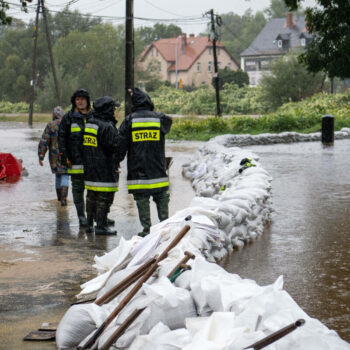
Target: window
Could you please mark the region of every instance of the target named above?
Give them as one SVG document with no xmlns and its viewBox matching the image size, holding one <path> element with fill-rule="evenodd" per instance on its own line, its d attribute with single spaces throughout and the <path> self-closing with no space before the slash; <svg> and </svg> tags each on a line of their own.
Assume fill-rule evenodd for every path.
<svg viewBox="0 0 350 350">
<path fill-rule="evenodd" d="M 212 53 L 212 49 L 213 48 L 209 47 L 209 55 L 213 54 Z"/>
<path fill-rule="evenodd" d="M 221 69 L 221 62 L 218 62 L 218 69 Z"/>
<path fill-rule="evenodd" d="M 197 62 L 197 72 L 201 72 L 201 63 L 199 62 Z"/>
<path fill-rule="evenodd" d="M 227 65 L 228 70 L 229 69 L 232 69 L 231 64 L 231 63 L 230 61 Z"/>
<path fill-rule="evenodd" d="M 153 47 L 151 50 L 151 56 L 153 56 Z"/>
<path fill-rule="evenodd" d="M 283 43 L 282 40 L 278 40 L 277 44 L 278 48 L 282 48 L 283 47 Z"/>
<path fill-rule="evenodd" d="M 162 63 L 158 62 L 158 71 L 160 74 L 161 70 L 161 64 Z"/>
<path fill-rule="evenodd" d="M 212 63 L 210 60 L 208 63 L 208 72 L 212 72 Z"/>
<path fill-rule="evenodd" d="M 301 38 L 301 46 L 304 47 L 306 46 L 306 39 L 305 38 Z"/>
<path fill-rule="evenodd" d="M 156 56 L 158 56 L 158 50 L 156 48 Z"/>
</svg>

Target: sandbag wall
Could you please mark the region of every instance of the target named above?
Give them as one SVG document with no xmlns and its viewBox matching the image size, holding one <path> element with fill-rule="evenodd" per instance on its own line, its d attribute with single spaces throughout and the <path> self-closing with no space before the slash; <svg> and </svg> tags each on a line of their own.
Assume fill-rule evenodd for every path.
<svg viewBox="0 0 350 350">
<path fill-rule="evenodd" d="M 202 148 L 191 164 L 184 165 L 183 174 L 192 181 L 196 194 L 188 208 L 179 211 L 165 221 L 153 226 L 149 235 L 144 238 L 135 236 L 128 240 L 121 238 L 118 247 L 100 257 L 96 257 L 94 266 L 98 272 L 97 277 L 83 284 L 79 298 L 90 298 L 102 296 L 151 257 L 161 254 L 185 224 L 192 228 L 162 262 L 156 273 L 143 287 L 103 333 L 95 345 L 97 349 L 102 347 L 110 336 L 135 309 L 146 308 L 141 314 L 110 349 L 153 350 L 182 349 L 189 350 L 242 349 L 250 344 L 300 318 L 306 319 L 306 325 L 268 349 L 275 350 L 307 349 L 311 350 L 328 349 L 349 349 L 348 344 L 341 340 L 334 331 L 330 331 L 318 321 L 310 318 L 283 289 L 283 278 L 279 277 L 274 284 L 262 287 L 255 282 L 227 272 L 214 262 L 229 251 L 262 234 L 265 222 L 271 218 L 271 177 L 260 165 L 258 157 L 248 151 L 237 148 L 227 148 L 212 140 Z M 111 301 L 101 306 L 91 303 L 72 306 L 64 316 L 58 327 L 56 337 L 57 348 L 63 350 L 76 349 L 87 341 L 93 333 L 131 290 L 132 285 Z M 188 261 L 192 269 L 184 272 L 172 284 L 166 276 L 183 257 L 186 250 L 196 255 L 196 259 Z M 241 170 L 240 162 L 244 158 L 249 158 L 254 166 Z"/>
</svg>

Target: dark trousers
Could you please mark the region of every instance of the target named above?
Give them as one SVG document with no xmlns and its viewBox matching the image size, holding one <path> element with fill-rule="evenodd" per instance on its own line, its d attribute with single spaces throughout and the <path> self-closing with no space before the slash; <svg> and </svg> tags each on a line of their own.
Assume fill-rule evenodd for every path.
<svg viewBox="0 0 350 350">
<path fill-rule="evenodd" d="M 109 212 L 110 208 L 113 203 L 115 192 L 103 192 L 88 190 L 87 193 L 86 203 L 86 207 L 88 223 L 90 226 L 93 224 L 93 220 L 96 219 L 97 225 L 100 226 L 105 226 L 107 222 L 107 216 Z"/>
<path fill-rule="evenodd" d="M 140 221 L 143 228 L 143 232 L 149 232 L 151 226 L 150 207 L 150 198 L 151 196 L 156 205 L 157 209 L 158 217 L 160 221 L 166 220 L 168 218 L 169 214 L 168 206 L 170 197 L 168 191 L 161 191 L 153 194 L 149 193 L 134 193 L 133 195 L 137 205 L 139 216 Z"/>
<path fill-rule="evenodd" d="M 85 188 L 84 179 L 84 175 L 82 174 L 78 174 L 74 175 L 71 175 L 72 190 L 73 200 L 77 211 L 78 217 L 85 217 L 84 193 Z"/>
</svg>

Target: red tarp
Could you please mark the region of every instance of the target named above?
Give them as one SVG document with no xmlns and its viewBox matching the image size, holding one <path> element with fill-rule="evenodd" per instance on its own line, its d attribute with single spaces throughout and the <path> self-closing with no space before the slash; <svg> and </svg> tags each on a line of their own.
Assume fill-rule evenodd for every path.
<svg viewBox="0 0 350 350">
<path fill-rule="evenodd" d="M 4 180 L 6 178 L 16 176 L 20 176 L 22 171 L 22 163 L 11 154 L 9 153 L 0 153 L 0 180 Z"/>
</svg>

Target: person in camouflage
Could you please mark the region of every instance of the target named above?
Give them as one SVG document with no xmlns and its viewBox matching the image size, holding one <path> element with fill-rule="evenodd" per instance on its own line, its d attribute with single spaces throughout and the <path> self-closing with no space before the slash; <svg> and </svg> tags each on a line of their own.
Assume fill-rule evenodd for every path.
<svg viewBox="0 0 350 350">
<path fill-rule="evenodd" d="M 69 177 L 67 174 L 67 168 L 62 165 L 60 158 L 58 144 L 58 132 L 60 123 L 64 113 L 63 107 L 58 106 L 53 109 L 53 120 L 48 123 L 42 135 L 38 146 L 38 150 L 39 164 L 43 167 L 43 161 L 45 157 L 46 152 L 49 151 L 49 159 L 51 170 L 55 175 L 55 182 L 57 197 L 58 201 L 60 201 L 62 206 L 67 206 L 67 200 L 69 181 Z"/>
</svg>

